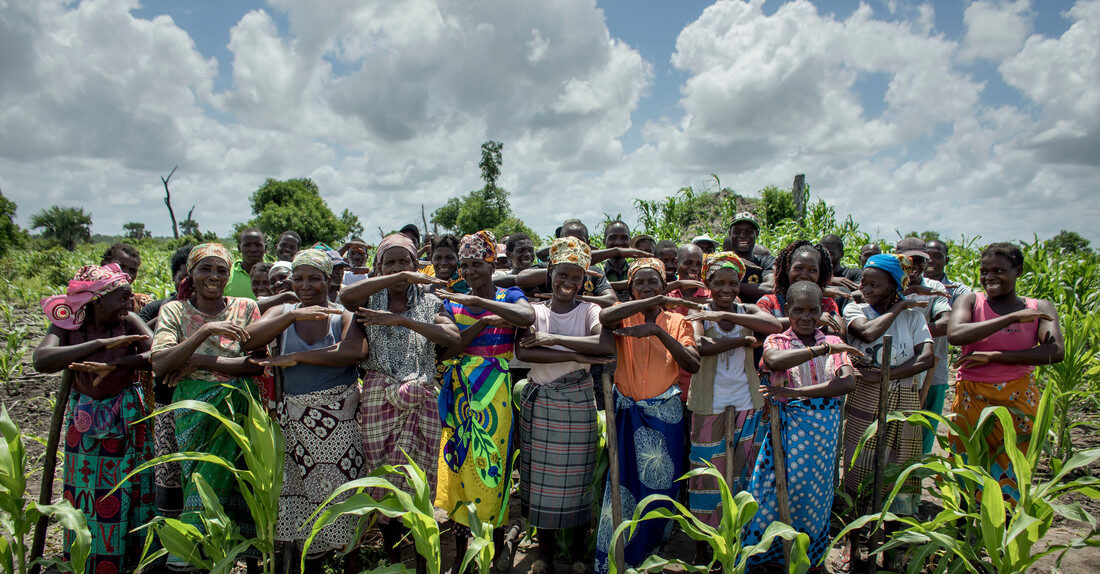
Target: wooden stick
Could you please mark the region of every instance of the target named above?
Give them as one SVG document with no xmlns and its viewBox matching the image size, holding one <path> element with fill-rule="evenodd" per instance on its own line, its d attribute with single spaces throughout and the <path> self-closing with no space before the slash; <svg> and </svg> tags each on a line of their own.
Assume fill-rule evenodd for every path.
<svg viewBox="0 0 1100 574">
<path fill-rule="evenodd" d="M 786 466 L 781 434 L 782 430 L 780 419 L 780 410 L 778 404 L 770 401 L 771 444 L 773 449 L 776 480 L 776 489 L 778 509 L 781 522 L 793 526 L 790 513 Z M 789 566 L 791 561 L 792 542 L 784 538 L 783 542 L 785 563 Z"/>
<path fill-rule="evenodd" d="M 735 462 L 734 457 L 736 452 L 735 437 L 735 421 L 737 413 L 733 406 L 727 406 L 725 410 L 726 420 L 725 436 L 726 444 L 726 455 L 725 474 L 728 487 L 733 490 L 736 477 L 735 474 Z"/>
<path fill-rule="evenodd" d="M 72 379 L 72 372 L 66 368 L 62 373 L 60 387 L 57 393 L 46 447 L 44 455 L 44 465 L 38 504 L 47 505 L 52 503 L 53 485 L 57 462 L 57 453 L 61 431 L 71 391 Z M 47 529 L 49 520 L 48 516 L 42 515 L 36 523 L 32 541 L 31 554 L 32 561 L 43 556 Z M 30 567 L 30 574 L 39 574 L 40 566 L 36 564 Z"/>
<path fill-rule="evenodd" d="M 610 373 L 604 372 L 602 378 L 602 391 L 604 398 L 605 416 L 607 439 L 607 449 L 609 460 L 610 491 L 612 508 L 612 534 L 623 521 L 620 491 L 620 473 L 617 440 L 617 429 L 615 423 L 615 405 L 612 388 Z M 614 555 L 608 558 L 614 560 L 618 572 L 624 572 L 624 555 L 625 549 L 622 544 L 617 544 Z M 612 543 L 616 542 L 613 537 Z"/>
<path fill-rule="evenodd" d="M 873 502 L 873 515 L 883 511 L 883 487 L 886 450 L 884 444 L 886 434 L 887 404 L 887 397 L 889 388 L 892 357 L 892 336 L 888 334 L 883 336 L 881 368 L 881 378 L 878 393 L 878 404 L 876 438 L 876 447 L 874 463 Z M 873 537 L 874 550 L 878 549 L 884 542 L 884 530 L 880 528 L 875 531 Z M 873 570 L 876 561 L 871 559 L 870 566 Z"/>
</svg>

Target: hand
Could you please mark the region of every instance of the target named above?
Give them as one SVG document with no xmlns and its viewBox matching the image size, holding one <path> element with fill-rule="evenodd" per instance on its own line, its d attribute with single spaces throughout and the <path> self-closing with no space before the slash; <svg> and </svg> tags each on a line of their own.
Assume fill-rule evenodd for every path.
<svg viewBox="0 0 1100 574">
<path fill-rule="evenodd" d="M 827 287 L 824 291 L 824 295 L 831 298 L 836 299 L 846 299 L 850 300 L 853 298 L 851 292 L 831 287 Z"/>
<path fill-rule="evenodd" d="M 370 274 L 370 267 L 353 267 L 348 269 L 352 274 L 361 275 Z"/>
<path fill-rule="evenodd" d="M 957 369 L 980 367 L 989 363 L 994 356 L 989 352 L 976 351 L 961 357 L 952 365 Z"/>
<path fill-rule="evenodd" d="M 474 300 L 478 297 L 471 295 L 458 293 L 446 290 L 437 290 L 435 293 L 436 296 L 446 300 L 466 306 L 470 306 L 475 304 Z"/>
<path fill-rule="evenodd" d="M 845 343 L 834 343 L 830 345 L 830 354 L 848 353 L 850 359 L 859 360 L 864 360 L 867 358 L 861 350 Z"/>
<path fill-rule="evenodd" d="M 113 371 L 117 367 L 105 363 L 89 361 L 71 363 L 68 367 L 69 370 L 80 372 L 91 373 L 96 375 L 92 383 L 93 386 L 97 386 L 107 375 Z"/>
<path fill-rule="evenodd" d="M 685 307 L 689 309 L 702 310 L 704 306 L 704 304 L 684 299 L 665 296 L 661 296 L 661 305 L 667 308 L 678 307 Z"/>
<path fill-rule="evenodd" d="M 919 284 L 910 284 L 903 293 L 903 295 L 909 295 L 914 294 L 930 296 L 941 296 L 946 298 L 950 296 L 944 292 L 935 290 L 932 288 Z"/>
<path fill-rule="evenodd" d="M 839 276 L 835 276 L 830 279 L 830 284 L 838 287 L 842 287 L 850 291 L 855 291 L 859 289 L 859 285 L 853 281 L 845 277 Z"/>
<path fill-rule="evenodd" d="M 1028 323 L 1036 320 L 1053 321 L 1053 317 L 1046 313 L 1037 309 L 1026 308 L 1011 314 L 1019 323 Z"/>
<path fill-rule="evenodd" d="M 795 397 L 799 396 L 796 390 L 788 387 L 780 386 L 761 385 L 760 388 L 761 395 L 766 398 L 779 397 Z"/>
<path fill-rule="evenodd" d="M 505 319 L 499 316 L 491 314 L 487 314 L 478 320 L 488 327 L 507 328 L 516 326 Z"/>
<path fill-rule="evenodd" d="M 121 347 L 125 347 L 142 341 L 148 340 L 148 335 L 124 335 L 121 336 L 103 339 L 104 349 L 113 349 Z"/>
<path fill-rule="evenodd" d="M 706 289 L 706 285 L 702 282 L 697 280 L 687 279 L 680 279 L 673 283 L 678 283 L 678 288 L 682 290 L 691 288 L 700 289 Z"/>
<path fill-rule="evenodd" d="M 641 258 L 646 258 L 653 257 L 653 255 L 646 251 L 634 248 L 619 248 L 619 253 L 621 257 L 626 258 L 636 259 Z"/>
<path fill-rule="evenodd" d="M 278 295 L 283 295 L 288 294 L 293 295 L 293 300 L 298 301 L 299 299 L 292 289 L 292 285 L 289 279 L 284 279 L 271 285 L 272 292 Z"/>
<path fill-rule="evenodd" d="M 316 305 L 307 307 L 300 307 L 291 311 L 291 317 L 294 322 L 303 321 L 309 321 L 325 319 L 332 315 L 340 315 L 342 311 L 334 307 L 327 307 Z"/>
<path fill-rule="evenodd" d="M 557 344 L 555 336 L 553 334 L 539 331 L 529 331 L 519 342 L 520 346 L 525 348 L 540 347 L 545 347 L 552 346 Z"/>
<path fill-rule="evenodd" d="M 406 271 L 401 273 L 406 283 L 414 285 L 423 285 L 446 286 L 447 282 L 441 279 L 429 276 L 425 274 L 411 271 Z"/>
<path fill-rule="evenodd" d="M 753 336 L 747 336 L 742 338 L 743 343 L 744 341 L 744 346 L 751 348 L 756 348 L 761 347 L 763 343 Z"/>
<path fill-rule="evenodd" d="M 576 353 L 574 357 L 574 362 L 591 365 L 602 364 L 608 364 L 613 362 L 617 359 L 613 356 L 599 356 L 587 355 Z"/>
<path fill-rule="evenodd" d="M 922 300 L 902 299 L 900 302 L 902 306 L 902 309 L 924 308 L 929 306 L 930 301 L 926 300 Z"/>
<path fill-rule="evenodd" d="M 356 320 L 364 325 L 393 326 L 401 326 L 405 318 L 401 315 L 396 314 L 388 311 L 383 311 L 365 308 L 360 308 L 356 313 Z"/>
<path fill-rule="evenodd" d="M 709 321 L 716 322 L 729 319 L 728 318 L 729 313 L 727 312 L 708 310 L 703 310 L 690 313 L 684 318 L 689 321 Z"/>
<path fill-rule="evenodd" d="M 196 370 L 195 365 L 187 364 L 179 370 L 166 376 L 164 382 L 169 387 L 176 387 L 179 381 Z"/>
<path fill-rule="evenodd" d="M 663 330 L 654 323 L 643 323 L 633 326 L 620 328 L 613 331 L 613 335 L 628 337 L 643 338 L 656 335 Z"/>
<path fill-rule="evenodd" d="M 234 323 L 227 321 L 207 322 L 201 329 L 206 337 L 219 336 L 229 337 L 234 340 L 242 342 L 247 341 L 250 337 L 246 330 L 242 327 Z"/>
<path fill-rule="evenodd" d="M 857 379 L 866 384 L 872 384 L 876 385 L 880 384 L 882 377 L 882 373 L 880 367 L 868 366 L 860 366 L 856 368 Z"/>
<path fill-rule="evenodd" d="M 286 355 L 282 355 L 266 358 L 256 358 L 252 357 L 248 360 L 255 364 L 267 367 L 272 367 L 285 368 L 294 366 L 298 364 L 298 360 L 291 354 Z"/>
<path fill-rule="evenodd" d="M 598 269 L 594 267 L 589 267 L 585 272 L 587 276 L 598 278 L 604 276 Z"/>
<path fill-rule="evenodd" d="M 552 295 L 551 294 L 543 293 L 537 293 L 532 295 L 533 298 L 544 300 L 548 300 L 552 299 Z"/>
<path fill-rule="evenodd" d="M 844 331 L 842 326 L 835 316 L 825 312 L 817 321 L 818 326 L 831 332 L 838 335 L 842 334 Z"/>
</svg>

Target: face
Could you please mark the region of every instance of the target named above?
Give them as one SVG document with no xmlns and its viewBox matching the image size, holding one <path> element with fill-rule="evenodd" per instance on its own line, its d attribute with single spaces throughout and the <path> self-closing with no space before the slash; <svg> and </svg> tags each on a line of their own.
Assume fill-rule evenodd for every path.
<svg viewBox="0 0 1100 574">
<path fill-rule="evenodd" d="M 269 278 L 270 288 L 273 294 L 278 294 L 292 290 L 288 280 L 291 273 L 288 270 L 282 269 L 269 272 Z"/>
<path fill-rule="evenodd" d="M 282 236 L 279 240 L 276 246 L 276 253 L 279 259 L 285 261 L 291 261 L 296 253 L 298 252 L 300 245 L 298 240 L 290 236 Z"/>
<path fill-rule="evenodd" d="M 663 294 L 665 283 L 656 270 L 648 268 L 640 270 L 636 273 L 634 279 L 630 282 L 630 287 L 633 298 L 637 300 L 646 299 Z"/>
<path fill-rule="evenodd" d="M 665 248 L 657 253 L 657 258 L 664 264 L 666 271 L 677 269 L 677 251 L 673 248 Z"/>
<path fill-rule="evenodd" d="M 184 279 L 188 276 L 187 271 L 185 266 L 181 266 L 176 272 L 173 276 L 173 284 L 178 292 L 180 285 Z"/>
<path fill-rule="evenodd" d="M 535 256 L 535 251 L 533 242 L 524 240 L 515 244 L 512 251 L 508 255 L 509 260 L 512 270 L 516 272 L 530 268 L 534 262 Z"/>
<path fill-rule="evenodd" d="M 454 250 L 448 247 L 439 247 L 433 250 L 431 261 L 436 273 L 436 277 L 443 279 L 448 279 L 454 276 L 457 271 L 458 260 L 457 255 Z"/>
<path fill-rule="evenodd" d="M 400 248 L 390 248 L 385 251 L 382 256 L 379 265 L 379 274 L 384 276 L 406 271 L 415 271 L 416 267 L 411 254 L 407 250 Z"/>
<path fill-rule="evenodd" d="M 715 245 L 712 243 L 704 241 L 696 244 L 704 254 L 709 254 L 714 253 L 715 249 Z"/>
<path fill-rule="evenodd" d="M 933 278 L 938 278 L 943 276 L 945 268 L 949 261 L 949 258 L 947 254 L 946 247 L 931 243 L 926 246 L 930 258 L 924 270 L 926 276 Z"/>
<path fill-rule="evenodd" d="M 821 300 L 802 295 L 788 302 L 787 308 L 791 326 L 796 334 L 804 336 L 812 335 L 817 327 L 817 321 L 822 316 Z"/>
<path fill-rule="evenodd" d="M 216 299 L 222 297 L 230 275 L 230 269 L 224 261 L 216 257 L 208 257 L 199 261 L 190 273 L 196 293 L 201 297 L 207 299 Z"/>
<path fill-rule="evenodd" d="M 822 246 L 830 256 L 830 260 L 834 267 L 840 264 L 843 255 L 843 251 L 841 247 L 833 243 L 829 243 L 827 244 L 823 243 Z"/>
<path fill-rule="evenodd" d="M 707 285 L 711 292 L 714 303 L 720 308 L 728 308 L 733 305 L 739 293 L 740 281 L 740 277 L 736 270 L 731 268 L 722 268 L 712 273 L 707 283 Z"/>
<path fill-rule="evenodd" d="M 689 245 L 681 248 L 679 252 L 676 266 L 678 277 L 686 279 L 698 280 L 700 276 L 702 264 L 703 254 L 699 247 L 694 245 Z"/>
<path fill-rule="evenodd" d="M 101 323 L 109 323 L 113 324 L 123 321 L 128 315 L 132 306 L 132 288 L 128 285 L 123 285 L 96 299 L 94 303 L 95 312 Z"/>
<path fill-rule="evenodd" d="M 251 232 L 241 235 L 238 246 L 243 262 L 249 265 L 262 261 L 266 248 L 263 235 L 258 232 Z"/>
<path fill-rule="evenodd" d="M 271 283 L 267 272 L 259 272 L 250 274 L 251 290 L 258 297 L 267 297 L 273 295 L 271 288 Z"/>
<path fill-rule="evenodd" d="M 328 299 L 329 279 L 319 269 L 308 265 L 300 265 L 294 268 L 290 276 L 290 282 L 294 292 L 299 298 L 303 306 L 317 305 L 324 304 Z"/>
<path fill-rule="evenodd" d="M 732 246 L 735 252 L 739 254 L 751 254 L 756 242 L 759 232 L 756 226 L 748 222 L 739 222 L 732 225 L 730 229 L 729 235 L 732 240 Z"/>
<path fill-rule="evenodd" d="M 347 257 L 352 267 L 361 268 L 366 266 L 367 254 L 366 250 L 358 246 L 351 246 L 347 252 Z"/>
<path fill-rule="evenodd" d="M 656 241 L 646 238 L 638 242 L 636 248 L 649 253 L 655 255 Z"/>
<path fill-rule="evenodd" d="M 813 283 L 817 283 L 820 271 L 819 266 L 819 257 L 815 254 L 808 251 L 800 251 L 792 257 L 788 271 L 791 284 L 801 281 L 808 281 Z"/>
<path fill-rule="evenodd" d="M 335 294 L 341 289 L 345 271 L 349 268 L 345 265 L 335 265 L 333 271 L 329 279 L 329 288 L 330 292 L 335 298 Z"/>
<path fill-rule="evenodd" d="M 122 252 L 117 252 L 114 256 L 111 262 L 118 264 L 122 272 L 128 274 L 130 277 L 132 283 L 137 277 L 138 271 L 141 265 L 140 256 L 132 256 Z"/>
<path fill-rule="evenodd" d="M 554 266 L 551 275 L 551 281 L 553 296 L 556 300 L 564 302 L 572 301 L 580 292 L 583 287 L 585 280 L 585 270 L 578 265 L 563 263 Z"/>
<path fill-rule="evenodd" d="M 897 288 L 891 275 L 886 272 L 876 268 L 868 268 L 863 271 L 860 290 L 863 295 L 865 301 L 872 306 L 876 306 L 884 304 L 890 301 Z"/>
<path fill-rule="evenodd" d="M 911 256 L 911 268 L 908 274 L 910 283 L 911 285 L 915 284 L 919 284 L 923 276 L 924 271 L 929 261 L 923 257 L 917 256 Z"/>
<path fill-rule="evenodd" d="M 617 224 L 608 227 L 605 231 L 604 243 L 607 248 L 624 248 L 629 247 L 630 239 L 629 228 L 621 224 Z"/>
<path fill-rule="evenodd" d="M 981 258 L 980 269 L 980 281 L 987 294 L 991 297 L 996 297 L 1013 294 L 1016 289 L 1016 281 L 1023 270 L 1014 266 L 1008 258 L 1001 255 L 989 254 Z"/>
<path fill-rule="evenodd" d="M 480 259 L 466 258 L 459 261 L 459 274 L 473 290 L 478 290 L 490 284 L 492 279 L 493 267 L 490 263 Z"/>
<path fill-rule="evenodd" d="M 878 244 L 867 244 L 861 248 L 860 255 L 860 266 L 864 267 L 868 259 L 872 256 L 881 254 L 881 249 Z"/>
</svg>

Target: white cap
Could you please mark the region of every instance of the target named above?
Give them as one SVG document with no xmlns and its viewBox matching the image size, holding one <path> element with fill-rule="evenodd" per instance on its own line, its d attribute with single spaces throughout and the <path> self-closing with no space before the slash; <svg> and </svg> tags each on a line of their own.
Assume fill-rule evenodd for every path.
<svg viewBox="0 0 1100 574">
<path fill-rule="evenodd" d="M 709 236 L 709 234 L 697 236 L 692 239 L 692 243 L 696 244 L 704 242 L 708 242 L 716 246 L 718 245 L 718 242 Z"/>
</svg>

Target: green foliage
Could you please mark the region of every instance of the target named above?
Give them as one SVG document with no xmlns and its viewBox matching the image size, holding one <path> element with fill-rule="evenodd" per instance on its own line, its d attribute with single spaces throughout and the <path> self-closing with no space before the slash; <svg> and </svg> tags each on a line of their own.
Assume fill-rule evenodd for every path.
<svg viewBox="0 0 1100 574">
<path fill-rule="evenodd" d="M 1051 433 L 1054 441 L 1056 459 L 1070 458 L 1074 452 L 1071 434 L 1072 429 L 1088 424 L 1087 420 L 1073 413 L 1083 405 L 1091 403 L 1092 411 L 1096 410 L 1100 388 L 1098 381 L 1100 370 L 1100 322 L 1094 314 L 1084 315 L 1072 313 L 1060 316 L 1065 348 L 1064 359 L 1058 363 L 1042 367 L 1040 373 L 1045 378 L 1048 387 L 1052 387 L 1052 408 L 1053 412 Z"/>
<path fill-rule="evenodd" d="M 634 204 L 641 226 L 646 233 L 660 240 L 666 239 L 678 242 L 689 241 L 694 235 L 709 234 L 715 237 L 724 237 L 728 232 L 729 223 L 735 214 L 742 211 L 756 211 L 758 204 L 756 200 L 740 196 L 729 188 L 722 188 L 718 176 L 712 173 L 713 184 L 704 186 L 701 192 L 690 186 L 685 186 L 676 193 L 662 200 L 649 200 L 635 199 Z"/>
<path fill-rule="evenodd" d="M 288 230 L 296 231 L 301 237 L 303 247 L 318 242 L 333 244 L 339 243 L 349 235 L 349 225 L 358 224 L 358 219 L 348 211 L 339 217 L 335 216 L 322 197 L 316 184 L 308 178 L 280 180 L 268 179 L 251 197 L 250 203 L 255 218 L 235 227 L 238 233 L 246 227 L 258 227 L 268 238 L 275 237 Z M 363 227 L 359 226 L 360 234 Z"/>
<path fill-rule="evenodd" d="M 55 205 L 32 216 L 31 225 L 33 229 L 43 228 L 43 237 L 55 240 L 68 251 L 73 251 L 78 243 L 86 243 L 90 238 L 92 221 L 90 215 L 84 212 L 82 208 L 65 208 Z"/>
<path fill-rule="evenodd" d="M 19 390 L 13 387 L 13 381 L 22 374 L 23 366 L 23 357 L 27 349 L 27 343 L 29 339 L 29 326 L 19 324 L 15 314 L 15 308 L 9 303 L 5 301 L 0 301 L 0 331 L 4 336 L 0 341 L 0 379 L 8 395 L 18 394 Z"/>
<path fill-rule="evenodd" d="M 1069 253 L 1074 254 L 1091 251 L 1090 246 L 1090 241 L 1074 231 L 1062 230 L 1059 234 L 1048 240 L 1045 244 L 1046 249 L 1053 252 Z"/>
<path fill-rule="evenodd" d="M 345 237 L 342 239 L 347 239 L 361 237 L 364 231 L 364 228 L 357 215 L 353 214 L 350 210 L 344 209 L 340 216 L 340 221 L 345 229 Z M 338 247 L 340 246 L 334 245 L 333 247 Z"/>
<path fill-rule="evenodd" d="M 14 220 L 17 208 L 16 204 L 5 197 L 0 192 L 0 256 L 3 256 L 9 248 L 17 247 L 23 243 L 25 233 L 20 230 Z"/>
<path fill-rule="evenodd" d="M 760 191 L 763 206 L 764 222 L 768 228 L 773 229 L 782 222 L 790 220 L 797 220 L 798 216 L 792 192 L 780 189 L 775 186 L 768 186 Z"/>
<path fill-rule="evenodd" d="M 926 230 L 922 232 L 912 231 L 903 235 L 899 235 L 899 237 L 920 237 L 924 242 L 937 241 L 943 241 L 939 232 L 931 230 Z"/>
<path fill-rule="evenodd" d="M 490 574 L 495 554 L 495 548 L 493 538 L 494 527 L 491 523 L 479 520 L 476 507 L 472 502 L 466 502 L 467 517 L 470 517 L 470 526 L 471 533 L 466 552 L 462 559 L 461 565 L 458 572 L 468 572 L 467 567 L 472 563 L 476 563 L 479 574 Z"/>
<path fill-rule="evenodd" d="M 534 238 L 536 234 L 519 219 L 514 216 L 509 200 L 509 191 L 496 185 L 501 173 L 503 143 L 488 141 L 482 145 L 479 165 L 485 185 L 480 189 L 472 191 L 460 198 L 451 198 L 442 206 L 434 211 L 431 218 L 432 222 L 460 236 L 474 233 L 481 230 L 492 230 L 495 236 L 500 237 L 522 231 Z"/>
<path fill-rule="evenodd" d="M 145 228 L 145 224 L 140 222 L 129 222 L 122 225 L 127 239 L 136 240 L 149 238 L 153 235 Z"/>
<path fill-rule="evenodd" d="M 41 516 L 48 516 L 73 533 L 73 542 L 70 552 L 71 562 L 38 559 L 34 563 L 55 567 L 59 571 L 83 574 L 91 548 L 91 536 L 83 513 L 75 508 L 66 500 L 54 505 L 42 505 L 26 498 L 27 477 L 37 471 L 37 461 L 31 465 L 32 470 L 28 470 L 24 437 L 9 416 L 7 408 L 4 404 L 0 409 L 0 429 L 3 439 L 0 443 L 0 544 L 0 569 L 6 574 L 26 574 L 28 567 L 26 538 Z"/>
</svg>

